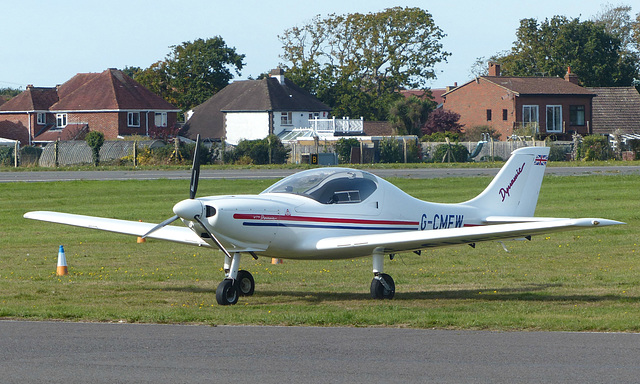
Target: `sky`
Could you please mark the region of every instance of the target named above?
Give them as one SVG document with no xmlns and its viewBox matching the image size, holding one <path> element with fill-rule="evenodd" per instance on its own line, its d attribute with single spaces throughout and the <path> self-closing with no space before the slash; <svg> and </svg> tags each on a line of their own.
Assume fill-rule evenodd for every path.
<svg viewBox="0 0 640 384">
<path fill-rule="evenodd" d="M 123 68 L 127 66 L 146 68 L 171 53 L 171 46 L 194 40 L 221 36 L 227 45 L 246 55 L 242 72 L 236 79 L 254 78 L 278 66 L 281 61 L 282 45 L 278 38 L 286 29 L 307 24 L 317 15 L 377 12 L 393 6 L 419 7 L 428 11 L 446 36 L 442 41 L 443 49 L 451 54 L 446 61 L 435 66 L 437 78 L 429 82 L 430 88 L 443 88 L 456 82 L 460 84 L 472 79 L 471 68 L 478 57 L 488 57 L 511 48 L 520 19 L 535 18 L 541 21 L 559 15 L 587 20 L 601 12 L 605 4 L 632 4 L 632 17 L 640 11 L 640 6 L 630 1 L 585 0 L 581 1 L 564 0 L 508 1 L 451 0 L 443 1 L 324 0 L 311 2 L 299 0 L 238 0 L 234 1 L 204 0 L 112 0 L 106 1 L 76 0 L 26 0 L 16 1 L 0 0 L 0 4 L 6 3 L 0 15 L 4 34 L 0 56 L 0 88 L 25 88 L 29 84 L 40 87 L 51 87 L 65 82 L 78 73 L 101 72 L 109 68 Z"/>
</svg>

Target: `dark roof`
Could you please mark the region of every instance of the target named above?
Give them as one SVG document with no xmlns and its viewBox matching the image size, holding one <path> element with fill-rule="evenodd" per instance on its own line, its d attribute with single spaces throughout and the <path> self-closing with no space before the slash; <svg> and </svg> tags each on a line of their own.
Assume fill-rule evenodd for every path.
<svg viewBox="0 0 640 384">
<path fill-rule="evenodd" d="M 625 133 L 631 133 L 640 134 L 640 95 L 634 87 L 594 87 L 588 89 L 597 95 L 593 100 L 592 105 L 592 122 L 593 132 L 602 134 L 613 133 L 618 129 Z"/>
<path fill-rule="evenodd" d="M 485 81 L 513 92 L 519 96 L 530 95 L 574 95 L 595 96 L 592 92 L 585 88 L 559 77 L 518 77 L 496 76 L 482 76 L 467 83 L 444 94 L 445 98 L 448 93 L 454 92 L 476 81 Z"/>
<path fill-rule="evenodd" d="M 43 110 L 48 110 L 52 105 L 58 101 L 58 96 L 55 88 L 36 87 L 28 86 L 27 89 L 0 106 L 0 111 L 15 111 L 17 112 Z"/>
<path fill-rule="evenodd" d="M 250 80 L 238 81 L 231 83 L 202 104 L 194 108 L 192 117 L 187 121 L 181 134 L 193 140 L 198 133 L 204 138 L 217 139 L 225 137 L 224 112 L 258 112 L 281 111 L 304 111 L 315 112 L 330 111 L 331 108 L 288 80 L 283 85 L 274 77 L 257 80 Z"/>
<path fill-rule="evenodd" d="M 104 110 L 177 110 L 174 106 L 135 81 L 120 70 L 109 69 L 101 73 L 78 74 L 64 84 L 59 87 L 60 100 L 49 109 L 53 111 Z"/>
</svg>

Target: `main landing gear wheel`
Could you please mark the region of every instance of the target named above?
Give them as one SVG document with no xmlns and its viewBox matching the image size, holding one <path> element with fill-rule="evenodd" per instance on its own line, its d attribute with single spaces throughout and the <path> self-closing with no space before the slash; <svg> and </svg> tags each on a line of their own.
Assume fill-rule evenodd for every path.
<svg viewBox="0 0 640 384">
<path fill-rule="evenodd" d="M 249 296 L 253 295 L 255 288 L 255 284 L 254 279 L 251 273 L 245 270 L 239 270 L 237 274 L 237 279 L 236 277 L 235 283 L 239 296 Z"/>
<path fill-rule="evenodd" d="M 395 285 L 394 281 L 391 276 L 387 274 L 381 273 L 374 277 L 371 284 L 370 290 L 372 299 L 393 299 L 395 292 Z"/>
<path fill-rule="evenodd" d="M 237 303 L 239 295 L 237 287 L 233 280 L 229 279 L 224 279 L 218 286 L 216 290 L 216 299 L 219 305 L 233 305 Z"/>
</svg>

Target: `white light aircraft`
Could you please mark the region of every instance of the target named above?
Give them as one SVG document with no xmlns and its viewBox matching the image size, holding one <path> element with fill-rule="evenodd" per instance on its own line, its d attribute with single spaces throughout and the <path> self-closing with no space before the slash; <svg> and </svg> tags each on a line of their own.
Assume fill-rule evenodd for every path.
<svg viewBox="0 0 640 384">
<path fill-rule="evenodd" d="M 242 254 L 287 259 L 336 259 L 372 257 L 374 277 L 370 287 L 371 296 L 376 299 L 392 299 L 395 292 L 395 284 L 390 275 L 384 273 L 383 264 L 385 255 L 393 256 L 399 252 L 412 251 L 419 255 L 424 249 L 462 244 L 474 246 L 477 242 L 494 240 L 526 238 L 543 233 L 624 224 L 618 221 L 596 218 L 547 218 L 533 217 L 549 153 L 549 147 L 527 147 L 516 150 L 486 189 L 475 198 L 459 204 L 446 204 L 427 202 L 412 197 L 388 182 L 366 171 L 344 168 L 320 168 L 303 171 L 282 179 L 258 195 L 232 195 L 195 198 L 199 176 L 199 136 L 191 174 L 190 198 L 177 203 L 173 208 L 174 216 L 159 224 L 43 211 L 27 212 L 25 218 L 220 249 L 224 254 L 225 279 L 217 286 L 216 299 L 220 305 L 236 304 L 240 295 L 252 295 L 255 287 L 254 279 L 248 271 L 239 269 Z M 180 218 L 187 227 L 167 225 Z"/>
</svg>

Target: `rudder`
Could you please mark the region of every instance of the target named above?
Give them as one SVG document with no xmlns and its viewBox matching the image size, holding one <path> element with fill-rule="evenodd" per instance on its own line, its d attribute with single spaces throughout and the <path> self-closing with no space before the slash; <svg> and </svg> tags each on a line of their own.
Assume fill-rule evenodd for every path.
<svg viewBox="0 0 640 384">
<path fill-rule="evenodd" d="M 513 216 L 526 217 L 533 216 L 537 203 L 538 197 L 548 158 L 550 147 L 525 147 L 513 151 L 511 157 L 484 191 L 475 198 L 464 203 L 464 204 L 481 209 L 485 212 L 485 216 Z"/>
</svg>

